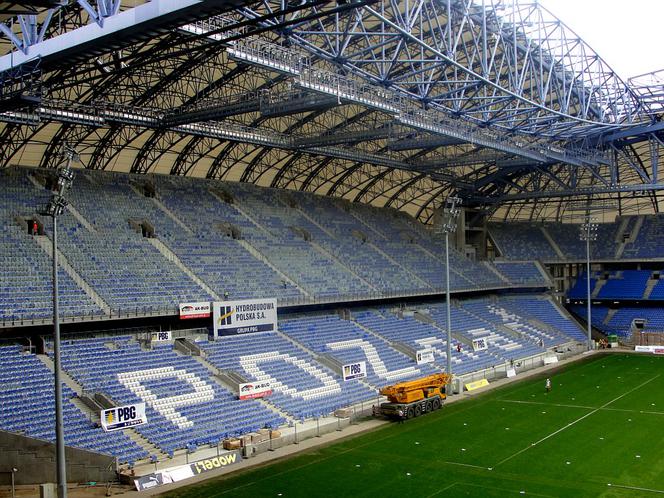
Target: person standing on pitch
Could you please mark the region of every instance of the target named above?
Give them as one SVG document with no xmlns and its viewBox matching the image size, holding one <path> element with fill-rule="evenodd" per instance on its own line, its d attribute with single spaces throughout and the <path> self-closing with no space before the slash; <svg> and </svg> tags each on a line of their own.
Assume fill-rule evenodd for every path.
<svg viewBox="0 0 664 498">
<path fill-rule="evenodd" d="M 551 383 L 550 378 L 547 378 L 545 382 L 545 388 L 547 393 L 551 391 Z"/>
</svg>

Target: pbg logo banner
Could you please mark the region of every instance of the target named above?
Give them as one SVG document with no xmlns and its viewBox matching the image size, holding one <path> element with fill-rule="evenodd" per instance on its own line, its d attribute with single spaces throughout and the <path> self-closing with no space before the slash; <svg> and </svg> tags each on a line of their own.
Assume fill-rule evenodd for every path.
<svg viewBox="0 0 664 498">
<path fill-rule="evenodd" d="M 104 431 L 109 432 L 123 429 L 140 425 L 147 423 L 147 418 L 145 412 L 145 403 L 138 403 L 138 404 L 122 406 L 104 410 L 101 411 L 101 423 Z"/>
<path fill-rule="evenodd" d="M 215 339 L 229 335 L 237 335 L 249 333 L 273 331 L 277 329 L 277 300 L 272 298 L 250 300 L 217 302 L 213 303 L 213 330 Z"/>
<path fill-rule="evenodd" d="M 479 351 L 488 349 L 488 346 L 485 338 L 479 338 L 477 339 L 473 339 L 472 342 L 472 346 L 474 351 Z"/>
<path fill-rule="evenodd" d="M 366 377 L 366 361 L 359 362 L 343 365 L 342 370 L 343 376 L 343 380 L 346 381 Z"/>
</svg>

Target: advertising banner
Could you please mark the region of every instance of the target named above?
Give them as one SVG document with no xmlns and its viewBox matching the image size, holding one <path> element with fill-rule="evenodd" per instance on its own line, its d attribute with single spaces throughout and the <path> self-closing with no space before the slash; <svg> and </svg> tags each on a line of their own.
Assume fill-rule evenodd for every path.
<svg viewBox="0 0 664 498">
<path fill-rule="evenodd" d="M 635 351 L 640 352 L 647 352 L 655 354 L 664 354 L 664 346 L 662 345 L 658 345 L 656 346 L 635 346 Z"/>
<path fill-rule="evenodd" d="M 216 302 L 213 303 L 213 331 L 214 339 L 218 339 L 224 336 L 277 330 L 277 302 L 275 298 L 265 298 L 249 300 Z"/>
<path fill-rule="evenodd" d="M 216 457 L 206 459 L 195 462 L 189 465 L 194 476 L 220 468 L 226 467 L 240 463 L 242 461 L 241 450 L 233 450 Z"/>
<path fill-rule="evenodd" d="M 434 353 L 432 349 L 426 349 L 422 350 L 418 350 L 416 353 L 416 361 L 418 365 L 423 364 L 430 363 L 434 363 Z"/>
<path fill-rule="evenodd" d="M 343 380 L 346 381 L 366 377 L 366 364 L 365 360 L 360 362 L 343 365 L 342 369 L 343 375 Z"/>
<path fill-rule="evenodd" d="M 258 398 L 267 396 L 273 393 L 269 381 L 262 381 L 264 382 L 242 383 L 238 385 L 239 398 L 240 400 Z"/>
<path fill-rule="evenodd" d="M 170 331 L 161 331 L 159 332 L 155 332 L 151 334 L 151 338 L 152 342 L 172 341 L 172 332 Z"/>
<path fill-rule="evenodd" d="M 488 349 L 488 346 L 486 342 L 485 338 L 480 338 L 476 339 L 472 339 L 472 346 L 474 351 L 479 351 Z"/>
<path fill-rule="evenodd" d="M 138 404 L 129 405 L 102 410 L 100 415 L 102 427 L 105 432 L 109 432 L 145 424 L 147 423 L 147 418 L 145 412 L 145 403 L 136 403 Z"/>
<path fill-rule="evenodd" d="M 179 313 L 180 319 L 184 319 L 203 318 L 210 317 L 211 311 L 210 302 L 196 302 L 192 303 L 181 303 L 179 306 Z"/>
<path fill-rule="evenodd" d="M 468 383 L 465 384 L 466 390 L 468 391 L 472 391 L 489 385 L 489 382 L 485 379 L 481 379 L 481 380 Z"/>
<path fill-rule="evenodd" d="M 510 368 L 506 370 L 506 374 L 508 378 L 511 378 L 516 376 L 517 374 L 515 369 L 514 368 Z"/>
</svg>

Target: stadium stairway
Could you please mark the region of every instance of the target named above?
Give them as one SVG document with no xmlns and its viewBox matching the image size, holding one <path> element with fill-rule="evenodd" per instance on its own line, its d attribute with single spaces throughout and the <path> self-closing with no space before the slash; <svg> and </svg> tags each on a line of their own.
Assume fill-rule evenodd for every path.
<svg viewBox="0 0 664 498">
<path fill-rule="evenodd" d="M 314 249 L 320 253 L 325 257 L 335 262 L 342 267 L 352 275 L 366 285 L 370 289 L 375 292 L 379 292 L 379 289 L 378 289 L 356 272 L 340 258 L 329 251 L 313 240 L 309 242 Z"/>
<path fill-rule="evenodd" d="M 288 275 L 275 266 L 265 255 L 247 241 L 243 239 L 236 241 L 253 256 L 257 259 L 265 264 L 287 282 L 292 285 L 301 293 L 309 299 L 313 298 L 312 294 L 310 293 Z"/>
<path fill-rule="evenodd" d="M 214 298 L 215 301 L 221 301 L 221 297 L 195 274 L 191 269 L 187 267 L 175 253 L 163 242 L 157 238 L 149 238 L 148 242 L 156 248 L 166 259 L 174 264 L 179 268 L 207 293 Z"/>
<path fill-rule="evenodd" d="M 560 259 L 564 260 L 566 258 L 563 252 L 544 226 L 541 226 L 540 229 L 542 233 L 556 253 Z"/>
<path fill-rule="evenodd" d="M 102 298 L 76 271 L 69 263 L 69 262 L 65 255 L 58 249 L 58 263 L 60 267 L 64 269 L 71 278 L 105 314 L 109 315 L 111 312 L 111 308 Z M 37 243 L 52 260 L 52 242 L 50 238 L 46 236 L 41 235 L 33 237 Z"/>
<path fill-rule="evenodd" d="M 654 279 L 651 273 L 651 275 L 647 282 L 646 287 L 642 296 L 642 299 L 649 299 L 651 294 L 655 287 L 659 282 L 659 279 Z"/>
<path fill-rule="evenodd" d="M 80 396 L 84 395 L 84 390 L 82 386 L 63 369 L 60 374 L 63 383 L 73 391 L 80 398 L 73 398 L 69 401 L 80 410 L 92 423 L 101 424 L 100 416 L 100 412 L 93 410 L 87 405 L 81 401 Z M 155 455 L 161 461 L 167 459 L 168 455 L 155 445 L 148 440 L 134 429 L 130 427 L 122 432 L 131 440 L 150 455 Z M 35 355 L 53 374 L 54 370 L 54 363 L 50 356 L 46 355 Z"/>
<path fill-rule="evenodd" d="M 404 272 L 412 276 L 413 280 L 417 281 L 423 288 L 433 288 L 431 284 L 421 278 L 416 274 L 406 267 L 397 261 L 392 257 L 384 251 L 377 245 L 372 242 L 368 242 L 372 248 L 395 266 L 399 268 Z"/>
</svg>

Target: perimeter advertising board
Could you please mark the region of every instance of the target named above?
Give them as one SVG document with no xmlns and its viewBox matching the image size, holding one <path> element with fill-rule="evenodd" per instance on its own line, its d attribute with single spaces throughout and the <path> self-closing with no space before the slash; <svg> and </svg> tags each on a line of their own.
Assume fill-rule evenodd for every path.
<svg viewBox="0 0 664 498">
<path fill-rule="evenodd" d="M 147 418 L 145 412 L 145 403 L 136 403 L 138 404 L 128 405 L 102 410 L 100 415 L 102 427 L 105 432 L 110 432 L 140 425 L 147 423 Z"/>
<path fill-rule="evenodd" d="M 213 335 L 215 340 L 225 336 L 259 332 L 275 331 L 277 327 L 277 302 L 275 298 L 265 298 L 249 300 L 216 302 L 213 303 Z"/>
</svg>

